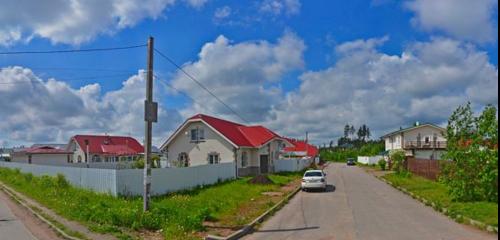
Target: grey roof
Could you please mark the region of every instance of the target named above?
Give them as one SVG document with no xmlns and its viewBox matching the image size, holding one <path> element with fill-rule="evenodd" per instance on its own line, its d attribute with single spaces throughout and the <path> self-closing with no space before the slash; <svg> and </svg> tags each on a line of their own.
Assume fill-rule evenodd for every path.
<svg viewBox="0 0 500 240">
<path fill-rule="evenodd" d="M 426 124 L 421 124 L 417 126 L 413 126 L 401 129 L 400 129 L 396 131 L 391 132 L 380 137 L 383 138 L 384 138 L 388 136 L 394 135 L 399 133 L 404 132 L 418 128 L 422 127 L 427 126 L 433 127 L 439 129 L 443 131 L 447 130 L 437 125 L 430 123 L 424 123 Z"/>
</svg>

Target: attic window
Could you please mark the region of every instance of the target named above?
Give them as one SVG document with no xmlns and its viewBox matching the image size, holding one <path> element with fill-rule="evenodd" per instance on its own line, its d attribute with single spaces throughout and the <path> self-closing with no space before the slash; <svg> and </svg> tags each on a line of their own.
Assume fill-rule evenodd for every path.
<svg viewBox="0 0 500 240">
<path fill-rule="evenodd" d="M 196 129 L 191 129 L 191 142 L 197 142 L 204 141 L 205 139 L 204 133 L 204 129 L 202 128 L 194 128 Z"/>
</svg>

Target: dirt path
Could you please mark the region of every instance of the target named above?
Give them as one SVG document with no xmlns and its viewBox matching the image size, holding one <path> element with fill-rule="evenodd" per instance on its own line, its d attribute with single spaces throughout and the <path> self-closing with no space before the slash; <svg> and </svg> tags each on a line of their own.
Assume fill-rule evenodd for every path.
<svg viewBox="0 0 500 240">
<path fill-rule="evenodd" d="M 8 196 L 4 192 L 0 190 L 0 204 L 7 209 L 0 211 L 0 217 L 2 221 L 0 224 L 0 240 L 16 239 L 17 240 L 62 240 L 49 226 L 33 215 L 25 208 L 16 203 Z"/>
</svg>

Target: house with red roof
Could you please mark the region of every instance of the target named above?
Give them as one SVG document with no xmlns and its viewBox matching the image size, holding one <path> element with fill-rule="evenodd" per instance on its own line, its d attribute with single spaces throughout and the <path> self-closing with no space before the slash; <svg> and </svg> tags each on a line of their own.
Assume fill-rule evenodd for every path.
<svg viewBox="0 0 500 240">
<path fill-rule="evenodd" d="M 280 152 L 283 148 L 291 145 L 287 140 L 266 127 L 260 126 L 249 126 L 202 114 L 198 114 L 188 119 L 167 139 L 160 149 L 164 154 L 172 167 L 185 167 L 209 164 L 217 164 L 227 162 L 232 162 L 236 163 L 236 171 L 238 176 L 244 176 L 272 172 L 273 170 L 273 162 L 279 158 Z"/>
<path fill-rule="evenodd" d="M 62 148 L 60 148 L 51 144 L 43 145 L 45 144 L 36 144 L 28 148 L 19 149 L 11 153 L 11 161 L 14 162 L 33 164 L 48 165 L 62 165 L 67 164 L 71 161 L 71 157 L 72 153 Z"/>
<path fill-rule="evenodd" d="M 143 154 L 144 150 L 143 146 L 135 139 L 131 137 L 121 136 L 97 135 L 75 135 L 70 139 L 66 150 L 72 153 L 71 162 L 79 163 L 83 162 L 87 163 L 98 162 L 110 162 L 133 161 L 140 157 Z"/>
<path fill-rule="evenodd" d="M 318 155 L 319 151 L 317 147 L 313 145 L 309 144 L 307 140 L 303 140 L 291 139 L 287 138 L 288 142 L 289 142 L 293 145 L 284 148 L 281 153 L 284 159 L 285 158 L 314 158 Z"/>
</svg>

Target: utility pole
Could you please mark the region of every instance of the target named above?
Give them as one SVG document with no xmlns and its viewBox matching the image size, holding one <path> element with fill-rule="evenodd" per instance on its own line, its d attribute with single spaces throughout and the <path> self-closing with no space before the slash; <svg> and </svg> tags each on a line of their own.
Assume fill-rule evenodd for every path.
<svg viewBox="0 0 500 240">
<path fill-rule="evenodd" d="M 153 37 L 149 37 L 148 42 L 147 67 L 146 89 L 145 112 L 145 131 L 144 162 L 145 160 L 144 169 L 144 180 L 143 203 L 143 210 L 148 212 L 149 208 L 150 195 L 151 183 L 151 156 L 152 134 L 152 123 L 157 121 L 157 108 L 158 106 L 156 102 L 153 102 L 153 61 L 154 45 L 154 41 Z"/>
</svg>

